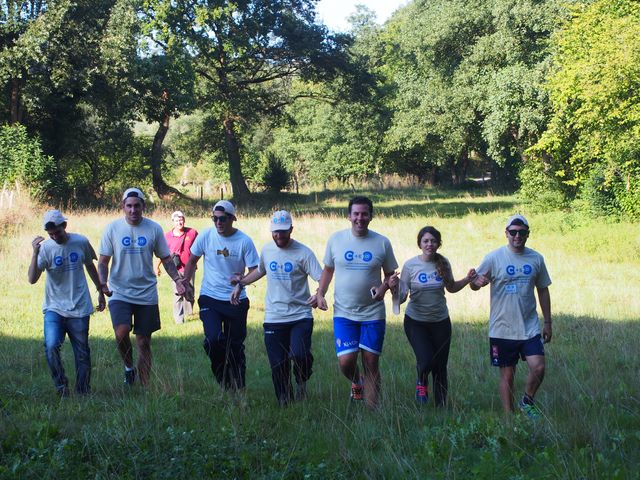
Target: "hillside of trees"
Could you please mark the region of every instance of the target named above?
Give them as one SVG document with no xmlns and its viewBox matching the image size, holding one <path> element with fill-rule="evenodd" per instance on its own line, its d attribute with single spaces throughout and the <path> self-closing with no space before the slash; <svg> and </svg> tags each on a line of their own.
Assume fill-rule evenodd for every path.
<svg viewBox="0 0 640 480">
<path fill-rule="evenodd" d="M 361 6 L 351 18 L 350 33 L 334 33 L 315 20 L 315 0 L 198 0 L 188 1 L 150 0 L 0 1 L 0 121 L 0 183 L 25 185 L 35 197 L 46 200 L 71 199 L 79 204 L 102 202 L 131 183 L 152 189 L 163 199 L 184 195 L 181 185 L 228 184 L 235 200 L 242 201 L 257 191 L 271 191 L 379 178 L 392 173 L 431 185 L 463 188 L 471 177 L 489 178 L 492 189 L 517 190 L 533 208 L 579 208 L 595 215 L 635 216 L 640 212 L 640 3 L 630 0 L 414 0 L 399 10 L 383 25 L 376 24 L 374 13 Z"/>
</svg>

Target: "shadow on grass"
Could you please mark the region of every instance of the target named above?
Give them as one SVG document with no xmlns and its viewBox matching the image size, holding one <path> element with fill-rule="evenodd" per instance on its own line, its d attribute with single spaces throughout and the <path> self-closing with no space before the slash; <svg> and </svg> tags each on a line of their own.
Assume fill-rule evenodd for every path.
<svg viewBox="0 0 640 480">
<path fill-rule="evenodd" d="M 146 389 L 122 386 L 122 367 L 111 338 L 91 337 L 94 394 L 87 398 L 56 399 L 42 351 L 42 340 L 0 336 L 0 394 L 2 401 L 0 429 L 0 478 L 54 478 L 71 473 L 79 477 L 174 478 L 228 478 L 232 477 L 325 478 L 346 476 L 419 478 L 422 471 L 456 474 L 461 478 L 473 468 L 503 468 L 521 475 L 587 471 L 606 473 L 605 467 L 622 469 L 640 460 L 637 368 L 640 340 L 640 321 L 617 322 L 559 314 L 555 316 L 555 338 L 547 347 L 548 374 L 538 396 L 547 418 L 534 433 L 526 424 L 503 425 L 497 392 L 498 372 L 489 366 L 485 323 L 453 321 L 453 338 L 449 364 L 450 400 L 447 411 L 417 408 L 413 400 L 415 379 L 413 354 L 399 322 L 388 322 L 381 368 L 383 379 L 383 408 L 373 413 L 348 401 L 349 382 L 338 373 L 330 321 L 316 322 L 314 337 L 315 372 L 309 382 L 310 399 L 287 409 L 277 408 L 259 323 L 250 322 L 247 343 L 247 395 L 237 396 L 222 393 L 213 380 L 202 346 L 202 334 L 183 335 L 169 327 L 155 336 L 153 385 Z M 536 444 L 524 463 L 517 445 L 535 440 Z M 68 374 L 73 375 L 71 348 L 67 341 L 63 349 Z M 579 452 L 604 452 L 605 464 Z M 525 368 L 517 375 L 516 392 L 523 388 Z M 608 448 L 612 438 L 625 439 L 614 450 Z"/>
</svg>

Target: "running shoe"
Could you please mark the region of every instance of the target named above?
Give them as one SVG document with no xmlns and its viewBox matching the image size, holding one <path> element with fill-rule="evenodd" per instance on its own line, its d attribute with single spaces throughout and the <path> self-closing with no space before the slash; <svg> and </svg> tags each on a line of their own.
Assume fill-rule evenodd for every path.
<svg viewBox="0 0 640 480">
<path fill-rule="evenodd" d="M 428 403 L 428 387 L 418 380 L 416 383 L 415 398 L 417 403 L 420 404 L 424 404 Z"/>
<path fill-rule="evenodd" d="M 352 383 L 351 388 L 351 392 L 350 397 L 351 401 L 361 401 L 364 399 L 363 395 L 364 391 L 364 387 L 362 383 Z"/>
<path fill-rule="evenodd" d="M 528 404 L 521 400 L 519 404 L 520 410 L 529 418 L 533 420 L 537 420 L 541 418 L 543 414 L 536 404 Z"/>
<path fill-rule="evenodd" d="M 125 373 L 124 384 L 132 387 L 135 382 L 136 375 L 136 371 L 137 370 L 134 369 L 130 370 L 125 370 Z"/>
</svg>

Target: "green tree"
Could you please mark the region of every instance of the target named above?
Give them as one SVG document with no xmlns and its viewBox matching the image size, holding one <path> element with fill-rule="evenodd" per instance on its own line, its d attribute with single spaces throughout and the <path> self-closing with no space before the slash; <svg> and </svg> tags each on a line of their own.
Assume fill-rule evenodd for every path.
<svg viewBox="0 0 640 480">
<path fill-rule="evenodd" d="M 199 104 L 218 120 L 218 132 L 224 136 L 231 184 L 235 198 L 241 199 L 249 195 L 241 165 L 241 139 L 239 135 L 243 124 L 248 126 L 260 115 L 278 113 L 283 106 L 291 101 L 287 87 L 292 78 L 301 77 L 305 78 L 333 70 L 342 47 L 339 40 L 329 35 L 324 27 L 315 23 L 314 0 L 243 0 L 231 3 L 223 0 L 196 0 L 192 1 L 144 0 L 145 18 L 149 26 L 148 32 L 154 42 L 166 49 L 173 45 L 179 45 L 191 54 L 195 70 L 199 77 Z"/>
<path fill-rule="evenodd" d="M 638 2 L 627 0 L 600 0 L 589 5 L 575 9 L 573 17 L 554 39 L 554 58 L 555 70 L 548 83 L 552 114 L 548 129 L 531 151 L 535 156 L 534 161 L 542 163 L 546 174 L 560 182 L 555 182 L 568 200 L 581 196 L 596 212 L 605 213 L 617 210 L 629 215 L 640 213 L 640 80 L 640 6 Z"/>
</svg>

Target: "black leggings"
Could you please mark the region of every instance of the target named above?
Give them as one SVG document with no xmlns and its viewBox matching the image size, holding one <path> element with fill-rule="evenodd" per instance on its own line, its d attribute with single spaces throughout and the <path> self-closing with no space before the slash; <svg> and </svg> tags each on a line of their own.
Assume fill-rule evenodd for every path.
<svg viewBox="0 0 640 480">
<path fill-rule="evenodd" d="M 432 373 L 434 397 L 436 406 L 444 406 L 446 402 L 448 385 L 447 374 L 447 367 L 452 331 L 450 318 L 437 322 L 426 322 L 416 321 L 405 314 L 404 323 L 405 332 L 414 351 L 416 358 L 417 377 L 424 385 L 428 385 L 428 375 Z"/>
</svg>

